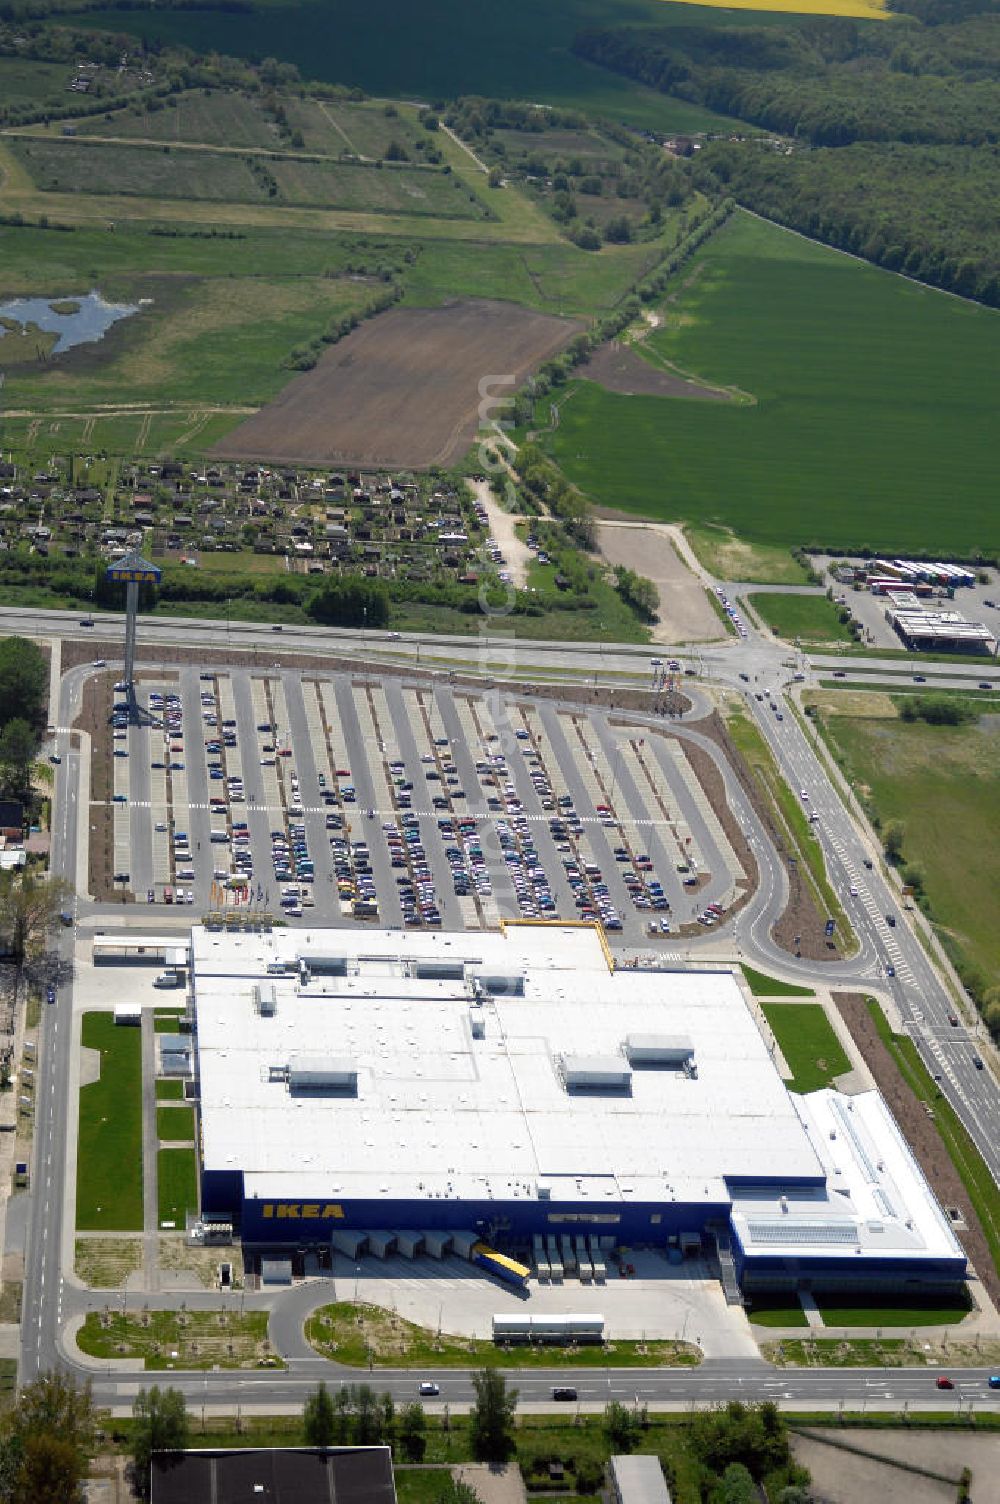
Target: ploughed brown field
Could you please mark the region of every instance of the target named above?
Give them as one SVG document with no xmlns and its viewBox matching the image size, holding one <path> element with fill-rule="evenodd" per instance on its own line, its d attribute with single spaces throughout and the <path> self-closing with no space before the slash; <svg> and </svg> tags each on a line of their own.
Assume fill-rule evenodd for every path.
<svg viewBox="0 0 1000 1504">
<path fill-rule="evenodd" d="M 731 400 L 729 393 L 653 366 L 629 346 L 615 340 L 600 347 L 590 359 L 577 370 L 579 375 L 614 393 L 625 395 L 699 398 L 705 400 Z"/>
<path fill-rule="evenodd" d="M 313 369 L 293 379 L 277 398 L 231 432 L 210 451 L 215 458 L 258 460 L 271 463 L 417 469 L 453 464 L 471 447 L 480 424 L 481 381 L 493 378 L 488 388 L 496 398 L 508 395 L 535 368 L 565 345 L 583 327 L 579 322 L 538 313 L 502 301 L 466 300 L 431 309 L 394 309 L 372 318 L 324 353 Z M 490 416 L 502 420 L 505 409 L 497 405 Z M 512 375 L 512 385 L 496 379 Z"/>
</svg>

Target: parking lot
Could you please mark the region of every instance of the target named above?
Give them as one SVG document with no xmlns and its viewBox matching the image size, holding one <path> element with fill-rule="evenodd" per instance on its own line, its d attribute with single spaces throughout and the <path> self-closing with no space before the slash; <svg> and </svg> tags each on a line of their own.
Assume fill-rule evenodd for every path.
<svg viewBox="0 0 1000 1504">
<path fill-rule="evenodd" d="M 679 741 L 645 726 L 611 725 L 605 713 L 397 679 L 250 669 L 213 673 L 191 667 L 144 678 L 137 691 L 151 724 L 129 728 L 121 711 L 113 718 L 115 875 L 139 903 L 190 904 L 193 914 L 258 909 L 296 923 L 335 925 L 358 921 L 410 928 L 493 928 L 501 918 L 600 919 L 613 941 L 669 943 L 672 932 L 699 915 L 708 923 L 731 903 L 742 869 Z"/>
</svg>

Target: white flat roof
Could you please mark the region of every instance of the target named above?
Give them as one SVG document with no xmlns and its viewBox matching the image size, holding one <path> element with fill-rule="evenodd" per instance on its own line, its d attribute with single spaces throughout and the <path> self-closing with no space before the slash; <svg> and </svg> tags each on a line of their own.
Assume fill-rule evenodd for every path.
<svg viewBox="0 0 1000 1504">
<path fill-rule="evenodd" d="M 428 935 L 348 928 L 247 935 L 192 931 L 205 1168 L 243 1170 L 246 1196 L 321 1199 L 534 1198 L 611 1203 L 627 1201 L 729 1202 L 724 1176 L 793 1180 L 822 1176 L 819 1157 L 731 972 L 611 971 L 596 932 L 566 925 L 508 926 L 504 934 L 474 932 Z M 685 1035 L 691 1041 L 694 1068 L 633 1069 L 629 1092 L 568 1091 L 559 1067 L 563 1056 L 618 1056 L 627 1067 L 624 1045 L 629 1034 Z M 290 1092 L 285 1067 L 302 1053 L 353 1061 L 358 1071 L 357 1095 Z M 470 974 L 523 981 L 523 995 L 490 993 L 477 1005 Z M 420 963 L 466 963 L 466 977 L 419 977 Z M 276 987 L 276 1013 L 264 1017 L 254 1005 L 254 986 Z M 300 973 L 297 962 L 310 956 L 329 967 L 341 960 L 347 974 Z M 472 1016 L 485 1019 L 485 1037 L 473 1038 Z M 284 977 L 267 971 L 279 961 L 291 968 Z"/>
<path fill-rule="evenodd" d="M 824 1189 L 739 1191 L 733 1198 L 732 1223 L 747 1256 L 795 1256 L 821 1248 L 825 1257 L 851 1259 L 861 1253 L 868 1258 L 965 1258 L 964 1251 L 880 1093 L 872 1091 L 848 1097 L 828 1089 L 792 1099 L 828 1177 Z"/>
</svg>

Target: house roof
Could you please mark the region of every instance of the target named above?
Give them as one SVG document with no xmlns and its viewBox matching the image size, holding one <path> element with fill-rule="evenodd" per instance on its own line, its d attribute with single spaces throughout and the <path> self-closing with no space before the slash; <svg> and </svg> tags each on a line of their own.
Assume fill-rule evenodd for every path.
<svg viewBox="0 0 1000 1504">
<path fill-rule="evenodd" d="M 380 1446 L 318 1450 L 302 1448 L 192 1450 L 179 1454 L 158 1453 L 153 1456 L 151 1504 L 396 1504 L 390 1448 Z"/>
</svg>

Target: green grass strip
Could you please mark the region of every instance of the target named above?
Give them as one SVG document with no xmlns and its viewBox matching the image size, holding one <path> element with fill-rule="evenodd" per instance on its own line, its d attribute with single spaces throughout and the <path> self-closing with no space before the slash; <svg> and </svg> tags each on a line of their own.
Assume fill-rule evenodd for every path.
<svg viewBox="0 0 1000 1504">
<path fill-rule="evenodd" d="M 850 1063 L 821 1005 L 815 1003 L 765 1004 L 762 1008 L 787 1064 L 794 1074 L 788 1088 L 800 1094 L 831 1086 L 834 1078 L 851 1070 Z"/>
<path fill-rule="evenodd" d="M 155 1084 L 155 1093 L 157 1102 L 183 1101 L 184 1095 L 184 1084 L 182 1080 L 171 1078 L 158 1078 Z"/>
<path fill-rule="evenodd" d="M 741 969 L 754 997 L 788 997 L 815 998 L 815 993 L 812 989 L 773 978 L 742 962 Z"/>
<path fill-rule="evenodd" d="M 116 1025 L 110 1013 L 87 1013 L 82 1019 L 82 1045 L 101 1052 L 101 1079 L 80 1089 L 77 1176 L 77 1227 L 83 1230 L 142 1230 L 143 1221 L 142 1121 L 141 1116 L 141 1036 L 138 1028 Z"/>
<path fill-rule="evenodd" d="M 822 915 L 835 919 L 842 952 L 851 955 L 857 948 L 852 928 L 828 879 L 821 847 L 798 800 L 780 773 L 768 746 L 754 724 L 738 711 L 728 718 L 727 728 L 734 743 L 756 777 L 786 838 L 790 855 L 795 855 L 805 870 L 805 878 Z"/>
<path fill-rule="evenodd" d="M 157 1159 L 158 1213 L 159 1222 L 171 1221 L 183 1228 L 186 1211 L 196 1212 L 198 1208 L 198 1188 L 195 1149 L 191 1148 L 159 1149 Z"/>
</svg>

